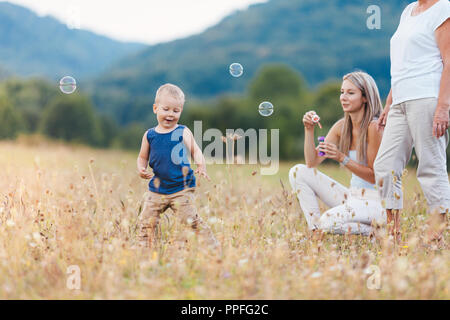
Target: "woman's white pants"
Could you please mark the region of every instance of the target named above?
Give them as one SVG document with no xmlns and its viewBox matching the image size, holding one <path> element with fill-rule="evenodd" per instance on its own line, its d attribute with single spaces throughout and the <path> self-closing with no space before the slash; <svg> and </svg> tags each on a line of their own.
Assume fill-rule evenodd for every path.
<svg viewBox="0 0 450 320">
<path fill-rule="evenodd" d="M 298 198 L 302 210 L 310 230 L 319 229 L 332 233 L 339 234 L 356 234 L 369 235 L 372 230 L 373 223 L 381 225 L 386 223 L 386 214 L 381 204 L 378 191 L 374 190 L 351 188 L 347 188 L 314 168 L 309 168 L 305 165 L 299 164 L 290 169 L 289 176 L 290 183 Z M 319 206 L 318 199 L 322 200 L 330 209 L 321 215 Z"/>
</svg>

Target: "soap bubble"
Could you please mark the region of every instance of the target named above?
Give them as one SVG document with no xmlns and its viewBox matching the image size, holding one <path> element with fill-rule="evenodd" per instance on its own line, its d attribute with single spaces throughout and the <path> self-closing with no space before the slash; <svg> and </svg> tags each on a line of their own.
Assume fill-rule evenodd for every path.
<svg viewBox="0 0 450 320">
<path fill-rule="evenodd" d="M 69 94 L 73 93 L 76 89 L 76 81 L 73 77 L 69 76 L 64 76 L 60 81 L 59 86 L 60 84 L 60 89 L 63 93 L 68 94 Z"/>
<path fill-rule="evenodd" d="M 267 101 L 265 101 L 260 104 L 258 109 L 260 114 L 263 116 L 269 116 L 273 113 L 274 109 L 273 104 Z"/>
<path fill-rule="evenodd" d="M 240 77 L 243 73 L 243 68 L 241 64 L 237 63 L 232 63 L 229 68 L 230 74 L 234 77 Z"/>
</svg>

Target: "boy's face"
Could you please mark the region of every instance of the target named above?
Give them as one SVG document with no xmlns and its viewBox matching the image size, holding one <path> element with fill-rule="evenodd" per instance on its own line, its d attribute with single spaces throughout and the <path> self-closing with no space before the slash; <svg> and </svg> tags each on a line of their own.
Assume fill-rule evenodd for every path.
<svg viewBox="0 0 450 320">
<path fill-rule="evenodd" d="M 158 100 L 160 100 L 153 105 L 153 112 L 156 114 L 158 123 L 161 126 L 166 129 L 170 129 L 176 126 L 178 122 L 182 112 L 183 108 L 183 103 L 167 94 L 163 94 Z"/>
</svg>

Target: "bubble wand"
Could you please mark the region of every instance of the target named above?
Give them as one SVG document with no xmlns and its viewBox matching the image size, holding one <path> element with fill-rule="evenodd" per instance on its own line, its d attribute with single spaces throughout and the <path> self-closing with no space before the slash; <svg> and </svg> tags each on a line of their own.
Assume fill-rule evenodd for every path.
<svg viewBox="0 0 450 320">
<path fill-rule="evenodd" d="M 312 120 L 313 122 L 318 124 L 319 128 L 322 129 L 322 127 L 320 123 L 320 118 L 316 113 L 312 118 Z M 319 136 L 318 139 L 319 143 L 322 142 L 324 142 L 325 138 L 324 136 Z M 321 151 L 319 151 L 319 156 L 325 156 L 325 153 Z"/>
<path fill-rule="evenodd" d="M 322 127 L 319 121 L 320 121 L 320 117 L 316 114 L 314 116 L 313 114 L 312 120 L 313 122 L 318 124 L 319 128 L 322 129 Z"/>
</svg>

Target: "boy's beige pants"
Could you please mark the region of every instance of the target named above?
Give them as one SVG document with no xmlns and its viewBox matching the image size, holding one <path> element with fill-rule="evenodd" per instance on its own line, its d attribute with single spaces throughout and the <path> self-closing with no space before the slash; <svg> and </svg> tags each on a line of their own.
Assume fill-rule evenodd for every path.
<svg viewBox="0 0 450 320">
<path fill-rule="evenodd" d="M 144 205 L 138 221 L 138 240 L 140 245 L 146 247 L 150 246 L 152 242 L 156 240 L 157 230 L 161 214 L 170 207 L 175 214 L 181 218 L 183 222 L 188 224 L 205 238 L 210 246 L 217 247 L 218 243 L 211 230 L 208 225 L 204 222 L 198 214 L 195 206 L 194 205 L 194 196 L 195 188 L 188 188 L 176 193 L 167 195 L 148 191 L 145 195 Z"/>
<path fill-rule="evenodd" d="M 418 159 L 417 177 L 420 183 L 429 207 L 429 211 L 443 213 L 450 209 L 450 188 L 446 164 L 446 150 L 449 140 L 448 131 L 438 139 L 432 135 L 433 118 L 437 105 L 437 98 L 426 98 L 407 101 L 391 106 L 384 131 L 382 141 L 374 165 L 374 170 L 382 201 L 384 201 L 386 209 L 403 209 L 402 173 L 410 158 L 413 146 Z"/>
</svg>

